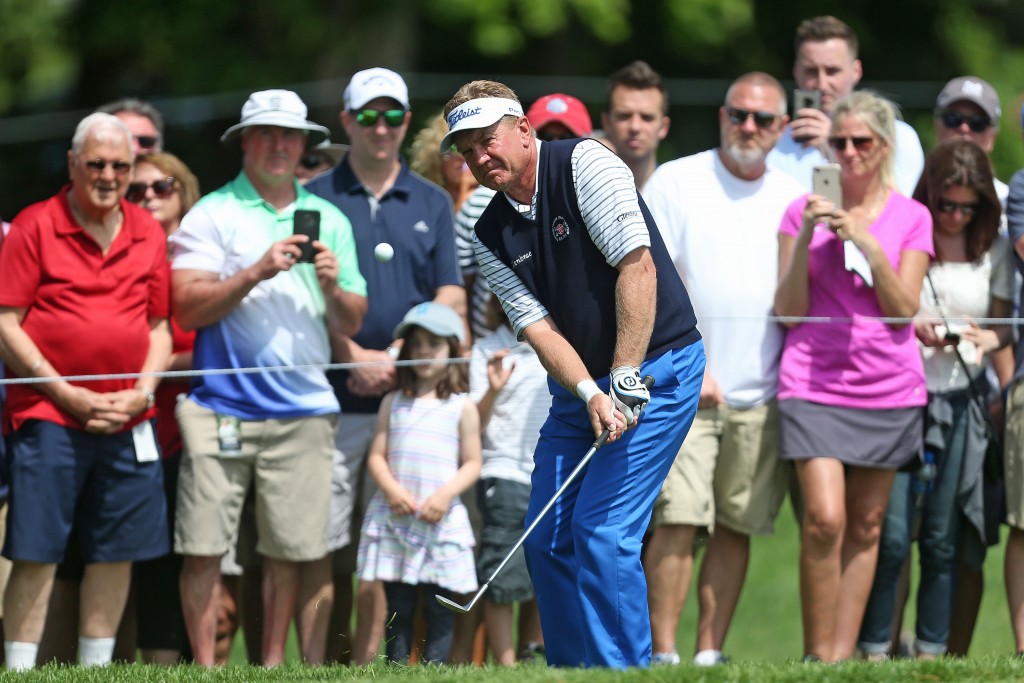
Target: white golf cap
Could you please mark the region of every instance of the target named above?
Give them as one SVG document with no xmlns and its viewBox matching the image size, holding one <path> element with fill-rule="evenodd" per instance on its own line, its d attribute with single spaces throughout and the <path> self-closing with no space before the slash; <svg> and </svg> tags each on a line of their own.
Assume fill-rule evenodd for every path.
<svg viewBox="0 0 1024 683">
<path fill-rule="evenodd" d="M 313 146 L 329 138 L 329 129 L 307 120 L 307 107 L 297 94 L 288 90 L 266 90 L 252 93 L 241 109 L 241 121 L 227 129 L 220 139 L 225 144 L 233 142 L 244 128 L 259 125 L 273 126 L 308 131 L 308 145 Z"/>
<path fill-rule="evenodd" d="M 435 302 L 429 301 L 420 304 L 409 310 L 394 331 L 395 339 L 402 337 L 410 327 L 417 326 L 439 336 L 444 337 L 455 336 L 460 343 L 465 343 L 465 325 L 462 318 L 449 306 Z"/>
<path fill-rule="evenodd" d="M 520 117 L 524 115 L 523 108 L 519 102 L 511 99 L 494 97 L 487 97 L 470 100 L 455 108 L 448 114 L 447 119 L 449 131 L 441 141 L 440 149 L 442 153 L 448 150 L 454 142 L 454 136 L 464 130 L 486 128 L 508 115 Z"/>
<path fill-rule="evenodd" d="M 353 75 L 344 92 L 344 106 L 346 110 L 353 111 L 363 107 L 372 100 L 383 97 L 395 100 L 406 110 L 410 109 L 407 85 L 399 74 L 386 68 L 375 67 L 360 71 Z"/>
</svg>

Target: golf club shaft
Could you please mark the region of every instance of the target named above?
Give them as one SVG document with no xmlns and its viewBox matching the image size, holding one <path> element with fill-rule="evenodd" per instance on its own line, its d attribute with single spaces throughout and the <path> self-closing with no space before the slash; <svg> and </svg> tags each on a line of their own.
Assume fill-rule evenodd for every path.
<svg viewBox="0 0 1024 683">
<path fill-rule="evenodd" d="M 590 448 L 575 467 L 552 497 L 536 516 L 534 520 L 520 537 L 495 570 L 479 589 L 468 604 L 464 606 L 460 605 L 441 595 L 434 596 L 440 603 L 450 609 L 466 612 L 471 610 L 488 589 L 490 585 L 523 544 L 535 528 L 586 466 L 600 447 L 604 445 L 610 435 L 610 431 L 606 428 L 593 443 Z M 655 382 L 654 378 L 648 374 L 641 382 L 649 389 L 653 387 Z"/>
<path fill-rule="evenodd" d="M 546 514 L 562 495 L 592 458 L 596 452 L 607 440 L 610 434 L 609 430 L 605 429 L 559 488 L 525 531 L 479 590 L 465 609 L 470 610 L 485 592 L 529 536 L 536 526 L 542 521 Z"/>
</svg>

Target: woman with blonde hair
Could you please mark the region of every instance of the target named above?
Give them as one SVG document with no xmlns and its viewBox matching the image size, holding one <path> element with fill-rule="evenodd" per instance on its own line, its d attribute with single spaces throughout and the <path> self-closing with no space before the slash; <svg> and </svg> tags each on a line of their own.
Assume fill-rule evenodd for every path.
<svg viewBox="0 0 1024 683">
<path fill-rule="evenodd" d="M 933 252 L 931 215 L 925 206 L 898 193 L 894 184 L 893 162 L 896 112 L 892 104 L 874 93 L 859 90 L 834 105 L 829 142 L 841 171 L 842 200 L 839 206 L 816 194 L 797 199 L 785 213 L 780 229 L 779 280 L 774 309 L 781 316 L 821 318 L 813 322 L 790 323 L 779 370 L 780 457 L 794 462 L 804 505 L 801 535 L 800 578 L 805 657 L 810 660 L 836 661 L 852 657 L 875 569 L 883 517 L 896 470 L 921 454 L 923 408 L 927 400 L 924 372 L 910 320 L 918 310 L 922 282 Z"/>
</svg>

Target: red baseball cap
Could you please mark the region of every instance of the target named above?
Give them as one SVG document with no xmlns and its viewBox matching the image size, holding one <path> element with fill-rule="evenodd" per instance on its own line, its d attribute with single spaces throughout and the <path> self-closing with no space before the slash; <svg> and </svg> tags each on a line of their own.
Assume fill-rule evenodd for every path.
<svg viewBox="0 0 1024 683">
<path fill-rule="evenodd" d="M 569 95 L 558 93 L 544 96 L 535 101 L 525 114 L 534 128 L 538 130 L 552 122 L 557 122 L 563 124 L 575 135 L 579 137 L 589 136 L 592 132 L 593 128 L 590 116 L 584 104 L 578 99 Z"/>
</svg>

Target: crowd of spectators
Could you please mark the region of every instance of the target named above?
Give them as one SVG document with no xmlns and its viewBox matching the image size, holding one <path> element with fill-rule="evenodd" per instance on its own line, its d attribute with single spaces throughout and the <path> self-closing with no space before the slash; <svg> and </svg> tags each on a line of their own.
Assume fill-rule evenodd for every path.
<svg viewBox="0 0 1024 683">
<path fill-rule="evenodd" d="M 49 661 L 223 664 L 241 622 L 251 663 L 279 666 L 293 620 L 304 662 L 367 664 L 382 645 L 393 661 L 483 662 L 475 637 L 482 625 L 495 664 L 512 665 L 546 650 L 529 560 L 520 549 L 477 610 L 452 620 L 433 600 L 434 592 L 465 600 L 496 568 L 522 533 L 532 487 L 553 488 L 533 471 L 533 454 L 551 405 L 546 368 L 532 346 L 515 334 L 478 265 L 473 228 L 492 202 L 501 202 L 473 151 L 450 145 L 449 120 L 436 114 L 414 136 L 408 84 L 390 68 L 355 72 L 341 97 L 340 120 L 348 144 L 335 144 L 293 91 L 254 91 L 220 140 L 242 165 L 237 177 L 206 195 L 184 161 L 167 151 L 161 112 L 134 97 L 111 102 L 83 119 L 70 137 L 67 186 L 16 215 L 0 234 L 0 351 L 8 376 L 33 382 L 3 384 L 1 622 L 6 666 L 20 671 Z M 821 103 L 793 105 L 777 78 L 755 70 L 733 80 L 718 112 L 718 145 L 658 166 L 656 150 L 669 131 L 668 94 L 660 74 L 639 60 L 611 74 L 598 131 L 583 101 L 552 92 L 523 109 L 539 145 L 594 136 L 624 164 L 691 299 L 708 357 L 695 418 L 655 502 L 642 556 L 653 647 L 639 663 L 680 664 L 677 628 L 701 546 L 695 664 L 725 664 L 725 643 L 750 565 L 750 537 L 771 534 L 788 489 L 800 524 L 800 604 L 805 660 L 885 659 L 899 654 L 911 543 L 921 551 L 916 631 L 901 651 L 920 658 L 967 653 L 980 601 L 982 562 L 1007 523 L 1006 587 L 1017 650 L 1024 650 L 1024 338 L 1005 320 L 1017 315 L 1024 255 L 1024 171 L 1000 183 L 989 160 L 1002 112 L 995 88 L 975 75 L 951 79 L 937 97 L 934 122 L 939 144 L 927 153 L 892 101 L 857 87 L 863 73 L 855 32 L 835 17 L 814 17 L 797 27 L 792 79 Z M 839 183 L 834 197 L 813 179 L 820 175 Z"/>
</svg>

